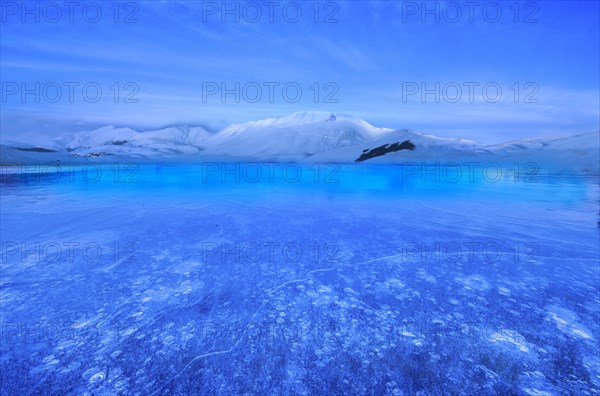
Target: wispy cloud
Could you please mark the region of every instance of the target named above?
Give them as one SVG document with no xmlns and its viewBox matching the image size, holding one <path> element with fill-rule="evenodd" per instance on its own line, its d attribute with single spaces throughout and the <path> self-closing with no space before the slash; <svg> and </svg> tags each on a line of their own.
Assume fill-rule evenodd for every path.
<svg viewBox="0 0 600 396">
<path fill-rule="evenodd" d="M 516 24 L 509 9 L 505 10 L 508 16 L 498 23 L 487 23 L 480 18 L 472 24 L 464 18 L 458 23 L 423 23 L 420 17 L 404 22 L 401 2 L 339 2 L 336 7 L 325 9 L 328 3 L 321 3 L 317 15 L 312 2 L 302 3 L 303 19 L 296 23 L 285 22 L 280 4 L 272 23 L 265 14 L 259 22 L 222 23 L 219 15 L 204 22 L 201 2 L 156 2 L 139 2 L 138 23 L 115 25 L 110 17 L 97 24 L 78 22 L 21 24 L 18 18 L 2 25 L 0 70 L 3 82 L 93 81 L 103 85 L 105 95 L 98 103 L 88 103 L 79 96 L 74 102 L 22 101 L 20 95 L 13 95 L 3 102 L 0 117 L 3 134 L 20 135 L 25 124 L 51 134 L 56 130 L 52 125 L 132 124 L 146 127 L 177 123 L 220 124 L 283 114 L 305 109 L 353 113 L 377 125 L 401 128 L 405 127 L 483 136 L 483 140 L 494 140 L 499 130 L 510 130 L 514 134 L 538 134 L 561 128 L 568 134 L 598 128 L 599 45 L 597 17 L 598 5 L 588 2 L 576 7 L 556 2 L 540 4 L 539 22 L 534 24 Z M 431 83 L 454 81 L 499 82 L 506 91 L 501 103 L 488 103 L 478 94 L 472 102 L 447 103 L 421 103 L 413 97 L 406 103 L 402 97 L 402 83 L 406 82 Z M 204 82 L 225 83 L 230 90 L 236 84 L 275 82 L 282 86 L 288 82 L 298 83 L 303 89 L 301 100 L 291 102 L 278 90 L 272 102 L 263 98 L 255 103 L 242 99 L 239 104 L 232 94 L 223 102 L 218 95 L 208 102 L 201 100 Z M 509 86 L 533 81 L 539 87 L 538 104 L 510 102 Z M 113 102 L 110 86 L 128 82 L 137 83 L 136 103 Z M 324 89 L 325 83 L 335 83 L 335 102 L 324 101 L 330 91 Z M 334 11 L 334 23 L 324 23 L 324 17 Z"/>
</svg>

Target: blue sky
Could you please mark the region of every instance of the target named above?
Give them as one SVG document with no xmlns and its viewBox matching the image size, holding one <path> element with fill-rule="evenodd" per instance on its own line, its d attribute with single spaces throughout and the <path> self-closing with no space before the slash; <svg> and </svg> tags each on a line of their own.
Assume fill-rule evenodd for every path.
<svg viewBox="0 0 600 396">
<path fill-rule="evenodd" d="M 109 124 L 139 128 L 154 128 L 174 124 L 198 124 L 217 129 L 231 123 L 284 115 L 297 111 L 314 110 L 349 113 L 378 126 L 416 129 L 444 136 L 464 137 L 483 142 L 500 142 L 523 137 L 553 137 L 600 130 L 600 38 L 598 1 L 481 2 L 470 9 L 466 2 L 319 2 L 317 15 L 314 2 L 279 3 L 271 9 L 267 1 L 227 3 L 227 8 L 234 13 L 223 14 L 222 2 L 137 2 L 120 2 L 117 15 L 113 3 L 82 2 L 71 11 L 59 1 L 61 15 L 44 3 L 1 2 L 1 131 L 3 139 L 24 140 Z M 233 94 L 220 97 L 222 86 L 233 91 L 239 82 L 239 104 Z M 91 104 L 97 86 L 103 91 L 97 102 Z M 39 103 L 34 92 L 23 96 L 23 88 L 40 92 Z M 128 95 L 138 103 L 123 103 Z M 422 97 L 422 87 L 432 92 Z M 89 89 L 87 98 L 82 91 L 84 85 Z M 257 99 L 257 85 L 263 94 Z M 69 83 L 74 88 L 69 99 Z M 57 100 L 57 85 L 62 96 Z"/>
</svg>

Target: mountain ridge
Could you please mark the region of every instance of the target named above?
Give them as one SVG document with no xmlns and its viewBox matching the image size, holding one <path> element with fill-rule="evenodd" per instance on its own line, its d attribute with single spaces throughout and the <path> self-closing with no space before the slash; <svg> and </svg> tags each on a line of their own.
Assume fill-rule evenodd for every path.
<svg viewBox="0 0 600 396">
<path fill-rule="evenodd" d="M 128 127 L 104 126 L 93 130 L 62 134 L 48 144 L 2 141 L 0 148 L 0 162 L 22 162 L 79 159 L 108 160 L 173 161 L 193 161 L 213 159 L 229 160 L 302 162 L 311 161 L 352 163 L 363 151 L 386 145 L 409 140 L 415 147 L 414 151 L 399 151 L 377 158 L 369 159 L 369 163 L 413 161 L 445 161 L 487 157 L 500 160 L 539 161 L 550 165 L 554 162 L 561 166 L 597 170 L 600 150 L 600 131 L 558 138 L 529 140 L 519 139 L 497 144 L 482 144 L 464 138 L 448 138 L 406 129 L 397 130 L 377 127 L 361 119 L 348 114 L 306 111 L 293 113 L 285 116 L 232 124 L 215 132 L 201 126 L 185 125 L 174 125 L 159 129 L 141 131 Z M 38 152 L 44 149 L 52 150 L 52 152 Z"/>
</svg>

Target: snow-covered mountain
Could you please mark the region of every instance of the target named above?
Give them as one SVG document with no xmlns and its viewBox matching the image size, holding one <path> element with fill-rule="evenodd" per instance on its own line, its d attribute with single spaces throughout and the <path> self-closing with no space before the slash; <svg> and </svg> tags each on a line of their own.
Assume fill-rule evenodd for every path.
<svg viewBox="0 0 600 396">
<path fill-rule="evenodd" d="M 507 161 L 520 162 L 534 162 L 542 168 L 555 168 L 560 165 L 565 169 L 575 169 L 596 174 L 600 173 L 600 132 L 588 133 L 553 139 L 521 140 L 513 141 L 502 144 L 494 145 L 488 147 L 495 157 L 503 158 Z"/>
<path fill-rule="evenodd" d="M 224 160 L 333 162 L 352 163 L 365 150 L 388 144 L 410 140 L 416 147 L 414 151 L 400 151 L 369 159 L 368 163 L 393 163 L 411 161 L 427 161 L 444 162 L 465 160 L 532 161 L 551 168 L 578 169 L 598 173 L 600 150 L 600 132 L 589 133 L 559 139 L 543 140 L 522 140 L 493 145 L 485 145 L 459 138 L 444 138 L 419 132 L 376 127 L 365 121 L 349 115 L 320 112 L 298 112 L 284 117 L 267 119 L 231 125 L 217 132 L 213 132 L 199 126 L 176 126 L 155 130 L 145 131 L 109 126 L 93 130 L 61 135 L 50 143 L 41 144 L 10 142 L 1 142 L 0 162 L 36 162 L 53 160 L 136 161 L 187 161 Z"/>
<path fill-rule="evenodd" d="M 356 146 L 351 146 L 339 147 L 326 152 L 322 152 L 315 155 L 312 160 L 319 162 L 331 161 L 334 162 L 349 162 L 344 159 L 351 158 L 355 159 L 365 149 L 369 149 L 396 142 L 411 141 L 416 147 L 414 151 L 402 151 L 367 160 L 371 163 L 393 163 L 411 161 L 433 161 L 444 162 L 453 161 L 463 157 L 471 157 L 489 154 L 489 150 L 484 146 L 473 141 L 459 138 L 445 138 L 414 131 L 406 130 L 400 130 L 398 131 L 392 131 L 384 135 L 376 137 L 359 147 L 362 149 L 358 151 Z"/>
<path fill-rule="evenodd" d="M 273 118 L 228 126 L 216 135 L 211 141 L 209 153 L 217 155 L 248 156 L 260 158 L 270 158 L 293 157 L 306 158 L 319 153 L 346 146 L 359 146 L 376 139 L 390 134 L 393 130 L 384 128 L 377 128 L 366 122 L 351 116 L 340 114 L 336 115 L 320 112 L 301 112 L 278 118 Z"/>
<path fill-rule="evenodd" d="M 56 147 L 76 154 L 83 155 L 94 152 L 104 152 L 112 154 L 132 155 L 132 156 L 193 154 L 203 150 L 203 144 L 210 136 L 210 132 L 201 127 L 178 126 L 155 130 L 139 132 L 129 128 L 119 128 L 108 126 L 91 131 L 63 135 L 54 142 Z"/>
</svg>

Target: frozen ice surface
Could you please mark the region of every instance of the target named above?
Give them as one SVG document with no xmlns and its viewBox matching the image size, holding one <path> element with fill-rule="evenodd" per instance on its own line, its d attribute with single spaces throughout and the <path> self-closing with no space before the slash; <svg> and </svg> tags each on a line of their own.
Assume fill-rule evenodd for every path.
<svg viewBox="0 0 600 396">
<path fill-rule="evenodd" d="M 221 183 L 220 179 L 204 182 L 197 165 L 144 166 L 136 173 L 137 183 L 115 183 L 110 176 L 94 183 L 64 178 L 58 181 L 36 180 L 34 175 L 5 177 L 2 182 L 0 231 L 2 244 L 0 392 L 4 395 L 55 394 L 372 394 L 599 394 L 600 386 L 598 343 L 600 335 L 598 200 L 598 179 L 575 176 L 543 177 L 536 181 L 436 183 L 401 182 L 395 167 L 343 166 L 336 176 L 337 182 L 315 183 L 311 176 L 299 182 Z"/>
</svg>

